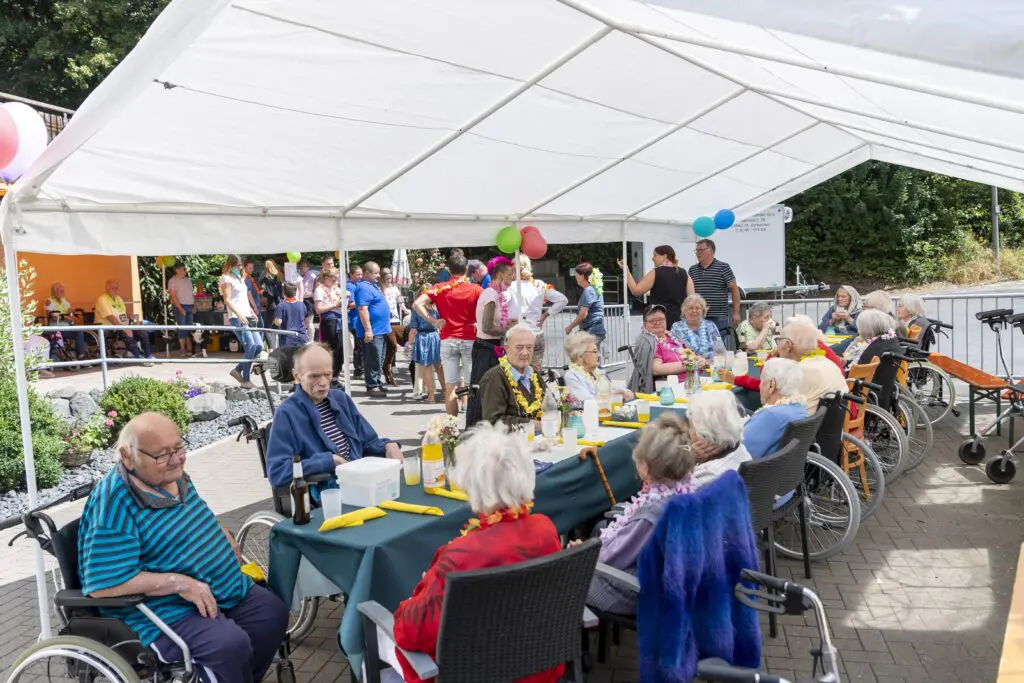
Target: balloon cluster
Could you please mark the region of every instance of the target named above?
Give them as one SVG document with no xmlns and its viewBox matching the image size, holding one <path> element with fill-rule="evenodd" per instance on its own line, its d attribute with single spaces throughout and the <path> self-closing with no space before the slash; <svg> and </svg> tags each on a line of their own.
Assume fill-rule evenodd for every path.
<svg viewBox="0 0 1024 683">
<path fill-rule="evenodd" d="M 510 225 L 500 229 L 496 239 L 496 245 L 499 250 L 507 254 L 512 254 L 519 250 L 531 259 L 541 259 L 547 252 L 547 243 L 536 226 L 526 226 L 519 230 L 514 226 Z"/>
<path fill-rule="evenodd" d="M 163 268 L 174 268 L 177 259 L 173 256 L 157 256 L 156 261 L 157 265 Z"/>
<path fill-rule="evenodd" d="M 27 105 L 19 102 L 0 103 L 0 179 L 10 183 L 22 176 L 29 167 L 41 154 L 48 143 L 48 133 L 42 118 L 36 111 Z"/>
<path fill-rule="evenodd" d="M 724 230 L 730 228 L 735 222 L 735 215 L 733 211 L 728 209 L 721 209 L 713 217 L 705 216 L 698 217 L 693 223 L 693 230 L 696 235 L 701 238 L 706 238 L 712 236 L 716 230 Z"/>
</svg>

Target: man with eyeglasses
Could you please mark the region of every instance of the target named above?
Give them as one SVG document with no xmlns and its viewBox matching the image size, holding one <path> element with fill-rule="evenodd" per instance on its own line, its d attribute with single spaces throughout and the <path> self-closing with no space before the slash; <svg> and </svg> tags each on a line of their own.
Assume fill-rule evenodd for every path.
<svg viewBox="0 0 1024 683">
<path fill-rule="evenodd" d="M 718 260 L 715 256 L 716 247 L 711 239 L 701 239 L 696 243 L 695 252 L 697 263 L 689 268 L 689 275 L 693 282 L 695 291 L 706 299 L 708 306 L 707 319 L 713 322 L 721 330 L 725 328 L 738 326 L 741 321 L 740 309 L 741 295 L 735 276 L 729 264 Z M 729 302 L 731 294 L 731 309 Z"/>
<path fill-rule="evenodd" d="M 240 554 L 230 534 L 220 524 L 184 471 L 187 445 L 174 422 L 160 413 L 144 413 L 132 419 L 120 432 L 116 448 L 120 460 L 90 494 L 79 522 L 79 571 L 83 594 L 96 599 L 144 595 L 144 604 L 185 642 L 204 679 L 239 683 L 262 680 L 284 636 L 288 620 L 288 608 L 273 594 L 241 572 Z M 120 608 L 99 608 L 102 615 L 124 621 L 135 633 L 143 646 L 151 647 L 164 662 L 182 661 L 183 651 L 135 606 Z"/>
<path fill-rule="evenodd" d="M 512 427 L 540 420 L 542 402 L 546 386 L 540 375 L 531 365 L 534 350 L 535 334 L 529 325 L 520 323 L 508 330 L 505 339 L 505 356 L 499 359 L 499 365 L 488 370 L 480 380 L 479 393 L 483 419 L 493 424 L 504 422 L 507 426 Z"/>
<path fill-rule="evenodd" d="M 300 348 L 293 357 L 295 379 L 299 385 L 293 394 L 278 407 L 271 427 L 267 453 L 267 477 L 274 488 L 285 486 L 293 479 L 293 456 L 301 456 L 304 475 L 333 474 L 336 466 L 366 456 L 384 456 L 399 460 L 403 457 L 399 443 L 379 436 L 345 391 L 331 388 L 333 365 L 331 352 L 321 345 L 311 344 Z M 336 486 L 333 478 L 314 489 L 314 498 L 319 500 L 319 489 Z"/>
</svg>

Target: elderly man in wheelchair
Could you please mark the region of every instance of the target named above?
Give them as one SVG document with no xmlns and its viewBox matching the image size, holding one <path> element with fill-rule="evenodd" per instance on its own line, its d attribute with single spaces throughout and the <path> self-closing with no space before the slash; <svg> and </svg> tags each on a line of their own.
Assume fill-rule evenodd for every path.
<svg viewBox="0 0 1024 683">
<path fill-rule="evenodd" d="M 187 680 L 248 683 L 262 680 L 283 643 L 288 620 L 288 607 L 242 571 L 234 539 L 219 523 L 184 471 L 187 446 L 173 421 L 160 414 L 147 412 L 131 420 L 120 432 L 117 447 L 121 460 L 92 490 L 79 520 L 57 531 L 47 516 L 32 512 L 25 517 L 29 533 L 57 556 L 66 587 L 54 599 L 65 624 L 61 635 L 84 636 L 114 650 L 124 662 L 150 673 L 154 681 L 173 674 L 169 663 L 183 662 Z M 47 522 L 49 538 L 42 537 L 40 520 Z"/>
</svg>

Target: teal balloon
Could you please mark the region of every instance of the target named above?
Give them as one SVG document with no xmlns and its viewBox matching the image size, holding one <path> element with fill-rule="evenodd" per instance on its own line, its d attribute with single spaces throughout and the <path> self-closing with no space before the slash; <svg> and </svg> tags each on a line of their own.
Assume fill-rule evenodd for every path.
<svg viewBox="0 0 1024 683">
<path fill-rule="evenodd" d="M 717 212 L 714 217 L 714 224 L 716 228 L 724 230 L 730 228 L 735 222 L 735 215 L 733 211 L 728 209 L 722 209 Z"/>
<path fill-rule="evenodd" d="M 706 216 L 702 216 L 693 221 L 693 231 L 698 237 L 705 238 L 709 237 L 714 234 L 716 229 L 715 222 L 711 217 Z"/>
<path fill-rule="evenodd" d="M 519 230 L 514 226 L 509 226 L 502 228 L 499 232 L 496 239 L 496 245 L 499 250 L 507 254 L 513 254 L 520 248 L 522 241 L 522 236 Z"/>
</svg>

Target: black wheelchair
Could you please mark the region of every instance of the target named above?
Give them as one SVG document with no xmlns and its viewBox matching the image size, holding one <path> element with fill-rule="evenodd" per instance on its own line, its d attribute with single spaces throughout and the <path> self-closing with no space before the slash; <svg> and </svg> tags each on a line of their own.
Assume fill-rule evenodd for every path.
<svg viewBox="0 0 1024 683">
<path fill-rule="evenodd" d="M 88 496 L 95 484 L 86 484 L 64 496 L 27 512 L 22 518 L 26 530 L 11 540 L 10 544 L 23 535 L 39 543 L 42 549 L 56 558 L 54 607 L 58 626 L 58 635 L 36 643 L 21 653 L 8 671 L 7 683 L 23 681 L 77 681 L 81 683 L 103 680 L 119 683 L 170 682 L 192 683 L 201 679 L 191 660 L 188 647 L 169 626 L 147 607 L 141 595 L 105 598 L 83 596 L 78 571 L 78 542 L 79 520 L 74 520 L 59 528 L 43 510 Z M 152 649 L 143 646 L 134 631 L 120 620 L 102 616 L 99 609 L 135 607 L 182 650 L 184 662 L 164 663 Z M 294 683 L 295 677 L 290 657 L 290 643 L 287 635 L 280 647 L 272 667 L 278 683 Z"/>
</svg>

